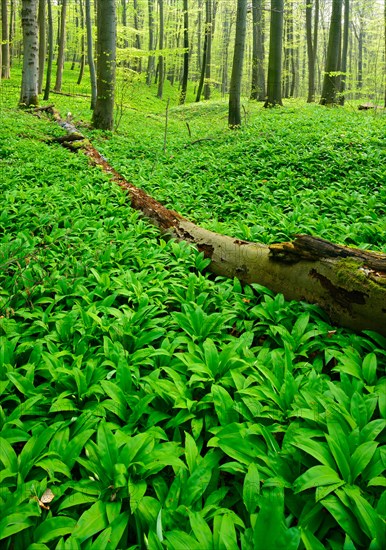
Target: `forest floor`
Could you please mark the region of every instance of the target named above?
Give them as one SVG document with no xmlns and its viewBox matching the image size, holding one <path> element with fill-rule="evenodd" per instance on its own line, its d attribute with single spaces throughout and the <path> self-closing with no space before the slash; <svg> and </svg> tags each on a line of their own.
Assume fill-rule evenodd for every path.
<svg viewBox="0 0 386 550">
<path fill-rule="evenodd" d="M 386 339 L 375 332 L 356 333 L 332 326 L 322 310 L 304 303 L 288 302 L 259 285 L 241 286 L 239 282 L 215 277 L 206 272 L 207 260 L 190 245 L 165 240 L 155 228 L 128 206 L 127 196 L 81 153 L 73 153 L 50 141 L 63 133 L 52 121 L 17 110 L 16 85 L 2 82 L 0 90 L 2 124 L 0 150 L 2 207 L 0 213 L 0 478 L 0 541 L 2 548 L 94 550 L 121 548 L 242 550 L 384 548 L 385 542 Z M 74 122 L 119 173 L 169 207 L 211 230 L 265 243 L 292 239 L 296 233 L 311 233 L 350 246 L 386 251 L 386 116 L 381 112 L 360 112 L 355 105 L 334 109 L 289 100 L 283 109 L 264 110 L 261 105 L 246 101 L 244 127 L 236 132 L 227 129 L 227 103 L 223 100 L 177 106 L 171 94 L 166 128 L 166 106 L 140 83 L 133 85 L 117 112 L 117 130 L 114 134 L 89 129 L 88 98 L 52 95 L 51 100 L 64 116 L 70 110 Z"/>
</svg>

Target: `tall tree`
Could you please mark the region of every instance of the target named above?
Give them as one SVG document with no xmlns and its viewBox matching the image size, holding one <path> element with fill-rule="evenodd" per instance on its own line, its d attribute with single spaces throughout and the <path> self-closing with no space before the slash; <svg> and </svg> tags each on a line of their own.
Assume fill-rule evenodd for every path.
<svg viewBox="0 0 386 550">
<path fill-rule="evenodd" d="M 205 67 L 204 93 L 204 100 L 210 100 L 211 86 L 210 82 L 211 76 L 212 52 L 212 41 L 214 29 L 214 4 L 213 0 L 206 0 L 207 22 L 208 29 L 207 40 L 206 64 Z"/>
<path fill-rule="evenodd" d="M 45 101 L 49 99 L 49 97 L 51 82 L 52 68 L 54 52 L 54 47 L 53 24 L 52 5 L 51 0 L 47 0 L 47 9 L 48 31 L 48 58 L 45 87 L 44 98 Z"/>
<path fill-rule="evenodd" d="M 139 11 L 138 0 L 133 0 L 134 16 L 134 28 L 136 32 L 135 35 L 135 41 L 134 45 L 137 50 L 141 50 L 141 42 L 139 24 Z M 136 57 L 135 60 L 135 64 L 134 68 L 137 72 L 141 72 L 141 57 Z"/>
<path fill-rule="evenodd" d="M 346 88 L 347 74 L 347 66 L 348 48 L 349 36 L 350 14 L 350 0 L 344 0 L 344 12 L 343 35 L 342 45 L 341 68 L 341 74 L 339 80 L 339 101 L 340 105 L 344 105 L 345 98 L 344 93 Z"/>
<path fill-rule="evenodd" d="M 38 11 L 39 42 L 39 79 L 38 88 L 39 94 L 42 93 L 43 80 L 44 76 L 44 70 L 46 54 L 46 29 L 45 4 L 46 4 L 45 0 L 39 0 Z"/>
<path fill-rule="evenodd" d="M 332 105 L 337 102 L 338 82 L 339 84 L 338 75 L 340 67 L 341 37 L 342 9 L 343 0 L 333 0 L 332 6 L 331 19 L 328 42 L 326 62 L 322 91 L 322 96 L 320 102 L 321 105 Z"/>
<path fill-rule="evenodd" d="M 385 47 L 384 52 L 385 63 L 384 76 L 385 80 L 384 85 L 384 106 L 386 109 L 386 3 L 385 1 L 384 8 L 384 43 Z"/>
<path fill-rule="evenodd" d="M 79 13 L 80 17 L 81 37 L 81 54 L 80 61 L 79 74 L 77 84 L 80 85 L 83 77 L 85 64 L 85 22 L 84 11 L 83 0 L 79 0 Z"/>
<path fill-rule="evenodd" d="M 241 85 L 244 55 L 246 32 L 247 4 L 247 0 L 238 0 L 237 3 L 236 28 L 234 53 L 230 86 L 229 101 L 228 122 L 229 128 L 238 128 L 241 124 L 241 111 L 240 107 Z"/>
<path fill-rule="evenodd" d="M 62 87 L 62 79 L 64 63 L 65 56 L 66 34 L 66 20 L 67 4 L 67 0 L 61 0 L 62 4 L 60 20 L 59 46 L 57 64 L 57 69 L 55 87 L 54 86 L 55 91 L 60 92 Z"/>
<path fill-rule="evenodd" d="M 38 0 L 22 0 L 22 10 L 21 15 L 23 34 L 23 64 L 21 90 L 19 105 L 22 107 L 38 106 L 38 66 L 39 58 L 38 35 L 38 25 L 37 14 Z"/>
<path fill-rule="evenodd" d="M 184 48 L 183 63 L 183 72 L 181 86 L 181 90 L 179 102 L 182 105 L 185 101 L 187 90 L 188 79 L 189 65 L 189 31 L 188 4 L 188 0 L 183 0 L 183 20 L 184 24 L 183 35 L 183 44 Z"/>
<path fill-rule="evenodd" d="M 315 75 L 317 54 L 318 38 L 319 10 L 319 0 L 306 0 L 306 31 L 307 47 L 308 69 L 308 91 L 307 102 L 311 103 L 315 101 Z M 312 25 L 312 17 L 313 15 L 314 25 Z"/>
<path fill-rule="evenodd" d="M 259 101 L 265 101 L 265 84 L 264 61 L 265 52 L 264 49 L 264 25 L 263 4 L 263 0 L 252 0 L 252 22 L 253 26 L 252 33 L 252 44 L 253 48 L 252 57 L 252 79 L 251 94 L 250 98 Z"/>
<path fill-rule="evenodd" d="M 282 54 L 283 32 L 283 24 L 284 0 L 271 0 L 270 42 L 269 47 L 268 77 L 267 88 L 267 98 L 264 107 L 271 107 L 277 105 L 282 105 L 282 91 L 281 87 L 282 67 Z"/>
<path fill-rule="evenodd" d="M 160 52 L 158 58 L 158 84 L 157 97 L 161 99 L 163 94 L 164 74 L 164 59 L 163 55 L 164 41 L 164 5 L 163 0 L 159 0 L 159 50 Z"/>
<path fill-rule="evenodd" d="M 7 0 L 1 0 L 2 16 L 2 44 L 1 48 L 2 52 L 1 65 L 1 78 L 6 79 L 10 79 L 10 53 L 9 36 L 8 15 Z"/>
<path fill-rule="evenodd" d="M 116 7 L 115 0 L 97 0 L 97 97 L 95 107 L 93 114 L 93 124 L 95 128 L 106 130 L 112 130 L 114 125 L 114 103 L 115 81 L 116 59 Z"/>
<path fill-rule="evenodd" d="M 148 45 L 149 53 L 147 69 L 147 75 L 146 80 L 147 86 L 151 84 L 155 66 L 155 57 L 153 53 L 155 46 L 155 29 L 154 6 L 154 0 L 148 0 L 148 20 L 149 40 Z"/>
<path fill-rule="evenodd" d="M 86 23 L 87 43 L 87 57 L 89 66 L 91 87 L 91 101 L 90 108 L 93 110 L 95 107 L 97 96 L 97 83 L 95 67 L 93 51 L 93 41 L 92 26 L 91 9 L 90 0 L 85 0 Z"/>
<path fill-rule="evenodd" d="M 212 17 L 211 0 L 206 0 L 205 5 L 205 10 L 206 15 L 204 36 L 204 40 L 202 58 L 201 71 L 199 83 L 196 96 L 196 102 L 200 102 L 202 91 L 204 86 L 205 78 L 210 78 L 210 65 L 211 51 L 212 21 Z M 207 87 L 206 86 L 207 94 L 210 94 Z M 205 99 L 209 99 L 209 98 L 204 95 Z"/>
</svg>

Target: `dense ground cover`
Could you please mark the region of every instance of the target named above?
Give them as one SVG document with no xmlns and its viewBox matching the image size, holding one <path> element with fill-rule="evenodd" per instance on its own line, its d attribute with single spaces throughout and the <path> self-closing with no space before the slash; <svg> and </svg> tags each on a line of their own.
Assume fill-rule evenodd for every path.
<svg viewBox="0 0 386 550">
<path fill-rule="evenodd" d="M 205 272 L 206 261 L 191 246 L 165 241 L 154 228 L 128 207 L 126 198 L 98 169 L 89 167 L 86 158 L 43 141 L 62 132 L 52 124 L 3 106 L 2 113 L 0 247 L 0 481 L 0 544 L 7 549 L 109 549 L 118 548 L 246 550 L 383 548 L 385 507 L 386 339 L 373 332 L 358 334 L 332 327 L 318 307 L 288 302 L 257 285 L 241 288 L 239 282 L 212 278 Z M 296 109 L 267 113 L 251 107 L 249 126 L 238 134 L 225 131 L 224 104 L 171 109 L 167 153 L 163 154 L 164 116 L 126 110 L 116 136 L 85 130 L 119 171 L 175 208 L 215 229 L 220 225 L 209 218 L 213 204 L 224 231 L 240 231 L 267 241 L 300 231 L 315 232 L 316 203 L 301 210 L 309 193 L 319 191 L 320 207 L 330 219 L 325 237 L 384 250 L 382 177 L 385 167 L 381 117 L 308 108 L 306 117 Z M 330 158 L 321 166 L 315 160 L 313 176 L 301 188 L 298 164 L 306 153 L 293 144 L 308 119 L 316 142 L 323 142 L 315 121 L 329 130 L 324 139 Z M 296 187 L 304 224 L 289 226 L 279 213 L 295 207 L 295 190 L 288 192 L 288 184 Z M 76 120 L 88 118 L 85 99 L 54 98 L 58 106 L 69 103 Z M 265 161 L 265 188 L 243 177 Z M 342 163 L 340 175 L 350 187 L 337 189 L 334 202 L 330 195 L 339 182 L 331 169 Z M 260 124 L 279 140 L 273 145 L 255 129 Z M 348 134 L 344 152 L 337 146 L 339 132 Z M 39 500 L 51 500 L 47 488 L 55 495 L 47 511 Z M 189 145 L 190 140 L 210 136 L 214 140 Z M 330 182 L 323 193 L 322 174 L 328 173 Z M 261 143 L 276 154 L 261 155 Z M 328 146 L 327 135 L 335 135 L 334 148 Z M 354 170 L 359 181 L 353 201 Z M 361 122 L 363 142 L 354 129 Z M 238 177 L 232 180 L 231 158 Z M 253 229 L 255 218 L 263 229 Z"/>
</svg>

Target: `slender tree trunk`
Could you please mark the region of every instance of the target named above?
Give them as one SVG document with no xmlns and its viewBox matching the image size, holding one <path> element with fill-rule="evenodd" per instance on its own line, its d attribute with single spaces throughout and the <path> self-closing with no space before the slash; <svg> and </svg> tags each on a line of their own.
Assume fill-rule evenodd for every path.
<svg viewBox="0 0 386 550">
<path fill-rule="evenodd" d="M 59 43 L 59 47 L 57 65 L 57 69 L 55 87 L 54 86 L 55 91 L 60 92 L 62 87 L 62 81 L 64 62 L 65 57 L 66 35 L 66 18 L 67 4 L 67 0 L 62 0 L 62 4 L 60 24 Z"/>
<path fill-rule="evenodd" d="M 122 26 L 123 26 L 125 30 L 125 34 L 123 44 L 124 49 L 129 47 L 129 43 L 126 35 L 127 21 L 127 0 L 121 0 L 122 8 Z"/>
<path fill-rule="evenodd" d="M 139 13 L 138 0 L 133 0 L 134 14 L 134 29 L 137 31 L 135 35 L 135 43 L 134 45 L 137 50 L 141 50 L 141 41 L 139 31 Z M 142 65 L 140 57 L 136 57 L 138 58 L 135 58 L 135 64 L 134 68 L 138 73 L 139 71 L 140 74 Z"/>
<path fill-rule="evenodd" d="M 208 29 L 207 40 L 206 63 L 205 69 L 204 92 L 204 100 L 210 100 L 211 86 L 210 82 L 211 76 L 212 50 L 213 24 L 214 24 L 213 17 L 213 0 L 206 0 L 207 20 Z"/>
<path fill-rule="evenodd" d="M 361 20 L 360 25 L 358 39 L 358 49 L 357 82 L 357 86 L 358 90 L 360 90 L 358 94 L 356 95 L 360 98 L 362 96 L 361 92 L 363 83 L 363 38 L 364 32 L 363 27 L 363 23 Z"/>
<path fill-rule="evenodd" d="M 9 25 L 8 37 L 9 45 L 9 51 L 10 61 L 9 59 L 10 68 L 12 67 L 14 52 L 13 42 L 15 25 L 15 0 L 10 0 L 10 4 Z"/>
<path fill-rule="evenodd" d="M 271 107 L 277 105 L 282 105 L 281 85 L 282 69 L 282 52 L 283 30 L 283 20 L 284 4 L 283 0 L 271 0 L 271 12 L 270 35 L 269 57 L 267 91 L 267 97 L 264 107 Z"/>
<path fill-rule="evenodd" d="M 90 74 L 91 88 L 91 103 L 90 107 L 92 111 L 95 107 L 97 95 L 97 86 L 95 66 L 93 52 L 93 45 L 92 26 L 91 11 L 90 0 L 85 0 L 86 23 L 87 39 L 87 55 L 89 67 Z"/>
<path fill-rule="evenodd" d="M 85 24 L 84 11 L 83 0 L 79 0 L 80 28 L 81 26 L 81 54 L 80 61 L 79 74 L 77 82 L 77 86 L 81 84 L 84 72 L 85 62 Z"/>
<path fill-rule="evenodd" d="M 343 0 L 333 0 L 331 19 L 329 34 L 326 63 L 323 83 L 322 94 L 320 105 L 331 105 L 336 104 L 337 100 L 338 85 L 338 79 L 337 74 L 340 68 L 341 34 L 342 10 L 342 6 Z"/>
<path fill-rule="evenodd" d="M 157 98 L 162 99 L 163 92 L 164 76 L 164 58 L 162 54 L 162 51 L 164 47 L 164 7 L 163 0 L 159 0 L 159 47 L 160 53 L 158 57 L 158 83 Z"/>
<path fill-rule="evenodd" d="M 307 102 L 311 103 L 315 101 L 315 75 L 316 63 L 317 43 L 318 31 L 319 9 L 319 0 L 315 0 L 314 5 L 311 0 L 306 0 L 306 27 L 307 47 L 308 69 L 308 91 Z M 314 6 L 314 27 L 312 27 L 312 18 L 313 4 Z"/>
<path fill-rule="evenodd" d="M 1 0 L 2 14 L 2 44 L 1 48 L 2 52 L 1 67 L 1 78 L 6 79 L 10 79 L 10 51 L 9 36 L 8 15 L 7 0 Z"/>
<path fill-rule="evenodd" d="M 265 54 L 264 47 L 264 25 L 263 0 L 252 0 L 252 15 L 253 29 L 252 33 L 253 41 L 252 66 L 252 86 L 250 99 L 261 101 L 265 101 L 265 84 L 264 61 Z"/>
<path fill-rule="evenodd" d="M 231 14 L 229 9 L 226 5 L 225 10 L 223 17 L 222 48 L 223 53 L 222 70 L 222 76 L 221 80 L 222 84 L 222 95 L 224 96 L 228 91 L 228 70 L 229 50 L 229 46 L 231 30 L 232 23 L 231 18 Z"/>
<path fill-rule="evenodd" d="M 147 74 L 146 81 L 147 85 L 151 86 L 152 78 L 154 73 L 155 65 L 155 57 L 153 53 L 155 46 L 155 30 L 154 7 L 154 0 L 148 0 L 148 17 L 149 39 L 149 53 L 147 69 Z"/>
<path fill-rule="evenodd" d="M 344 0 L 344 16 L 343 37 L 342 48 L 341 65 L 340 86 L 340 91 L 339 102 L 343 107 L 345 100 L 344 94 L 346 86 L 347 76 L 347 69 L 348 47 L 349 34 L 350 18 L 350 0 Z"/>
<path fill-rule="evenodd" d="M 106 130 L 113 130 L 114 122 L 114 103 L 115 81 L 116 57 L 116 9 L 115 0 L 98 0 L 97 5 L 97 97 L 95 107 L 93 114 L 93 124 L 95 128 Z"/>
<path fill-rule="evenodd" d="M 38 13 L 39 39 L 39 76 L 38 91 L 41 95 L 43 84 L 45 63 L 46 53 L 46 12 L 46 0 L 39 0 Z"/>
<path fill-rule="evenodd" d="M 385 80 L 384 85 L 385 90 L 384 91 L 384 106 L 386 109 L 386 3 L 385 1 L 384 10 L 384 47 L 385 45 L 384 52 L 385 63 L 384 76 Z"/>
<path fill-rule="evenodd" d="M 237 3 L 236 29 L 234 53 L 230 86 L 229 101 L 228 125 L 231 129 L 241 127 L 241 111 L 240 106 L 242 73 L 244 56 L 246 32 L 247 4 L 247 0 L 238 0 Z"/>
<path fill-rule="evenodd" d="M 186 97 L 188 80 L 189 64 L 189 35 L 188 4 L 188 0 L 183 0 L 183 20 L 184 24 L 183 37 L 184 50 L 183 63 L 183 73 L 182 78 L 180 98 L 179 103 L 184 104 Z"/>
<path fill-rule="evenodd" d="M 210 76 L 210 67 L 207 71 L 208 61 L 208 55 L 210 57 L 209 53 L 211 41 L 211 9 L 210 5 L 212 0 L 206 0 L 205 7 L 206 5 L 206 15 L 204 37 L 203 51 L 200 78 L 196 96 L 196 102 L 199 102 L 201 100 L 201 96 L 204 85 L 205 78 L 209 71 Z"/>
<path fill-rule="evenodd" d="M 39 55 L 38 34 L 37 5 L 37 0 L 22 0 L 22 9 L 21 16 L 23 32 L 23 47 L 24 51 L 23 60 L 21 91 L 19 103 L 20 107 L 38 106 L 38 73 Z"/>
<path fill-rule="evenodd" d="M 54 47 L 53 26 L 52 5 L 51 0 L 47 0 L 48 39 L 48 59 L 46 75 L 46 79 L 44 96 L 44 100 L 47 101 L 49 98 L 51 83 L 52 69 L 54 53 Z"/>
</svg>

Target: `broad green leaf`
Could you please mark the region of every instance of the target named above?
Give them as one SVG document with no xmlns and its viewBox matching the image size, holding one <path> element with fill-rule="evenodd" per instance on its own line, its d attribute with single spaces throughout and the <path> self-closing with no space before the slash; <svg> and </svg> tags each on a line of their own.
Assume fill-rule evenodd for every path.
<svg viewBox="0 0 386 550">
<path fill-rule="evenodd" d="M 300 440 L 291 441 L 291 445 L 293 445 L 298 448 L 304 451 L 315 458 L 324 465 L 334 469 L 336 465 L 332 456 L 330 453 L 326 444 L 318 441 L 316 441 L 310 438 L 301 440 Z"/>
<path fill-rule="evenodd" d="M 301 539 L 304 545 L 305 549 L 306 550 L 325 550 L 325 547 L 320 541 L 312 532 L 307 529 L 301 529 Z"/>
<path fill-rule="evenodd" d="M 244 504 L 249 514 L 253 514 L 255 511 L 258 504 L 260 491 L 260 478 L 257 466 L 253 463 L 251 463 L 248 468 L 247 474 L 244 479 L 243 488 L 243 498 Z"/>
<path fill-rule="evenodd" d="M 213 544 L 213 540 L 212 533 L 207 523 L 203 518 L 201 513 L 189 510 L 189 519 L 191 528 L 196 538 L 200 544 L 202 548 L 211 549 Z"/>
<path fill-rule="evenodd" d="M 147 488 L 147 484 L 145 480 L 140 480 L 134 481 L 129 477 L 128 486 L 128 493 L 130 501 L 130 505 L 131 513 L 134 514 L 141 502 L 146 492 Z"/>
<path fill-rule="evenodd" d="M 76 524 L 71 537 L 76 539 L 80 542 L 83 542 L 104 529 L 108 526 L 108 522 L 106 512 L 105 503 L 101 501 L 98 501 L 83 513 Z"/>
<path fill-rule="evenodd" d="M 101 532 L 95 540 L 90 548 L 90 550 L 104 550 L 112 548 L 111 547 L 110 542 L 111 532 L 112 534 L 112 529 L 113 528 L 109 527 L 107 528 Z"/>
<path fill-rule="evenodd" d="M 297 478 L 294 484 L 295 493 L 297 493 L 313 487 L 320 487 L 328 485 L 336 484 L 342 482 L 335 470 L 327 466 L 313 466 L 303 474 Z"/>
<path fill-rule="evenodd" d="M 185 432 L 185 455 L 188 468 L 190 473 L 192 473 L 197 464 L 198 460 L 201 458 L 198 451 L 196 443 L 192 436 L 187 432 Z"/>
<path fill-rule="evenodd" d="M 237 540 L 235 526 L 233 519 L 230 513 L 225 513 L 223 514 L 217 514 L 214 519 L 213 533 L 214 547 L 219 550 L 238 550 Z"/>
<path fill-rule="evenodd" d="M 7 440 L 0 437 L 0 459 L 4 466 L 12 472 L 16 473 L 18 468 L 17 461 L 17 456 L 11 444 Z"/>
<path fill-rule="evenodd" d="M 363 376 L 365 381 L 368 385 L 375 385 L 377 378 L 377 358 L 375 353 L 368 353 L 363 360 L 362 367 Z"/>
<path fill-rule="evenodd" d="M 359 524 L 370 540 L 376 539 L 379 544 L 379 548 L 384 548 L 386 541 L 386 532 L 384 523 L 372 506 L 360 493 L 359 487 L 355 486 L 345 486 L 343 489 L 350 499 L 352 506 L 352 510 L 358 520 Z"/>
<path fill-rule="evenodd" d="M 186 533 L 182 531 L 177 530 L 173 530 L 166 533 L 166 538 L 167 548 L 171 550 L 202 550 L 202 547 L 196 539 Z"/>
<path fill-rule="evenodd" d="M 48 518 L 43 521 L 37 528 L 34 533 L 34 538 L 36 542 L 41 543 L 45 543 L 72 532 L 76 523 L 76 520 L 68 517 L 55 516 L 57 517 Z"/>
<path fill-rule="evenodd" d="M 355 544 L 362 546 L 365 544 L 366 540 L 361 530 L 358 525 L 358 521 L 350 509 L 346 508 L 338 498 L 334 495 L 329 495 L 328 497 L 321 501 L 321 503 L 330 513 L 343 530 L 344 532 L 348 534 Z"/>
<path fill-rule="evenodd" d="M 373 457 L 378 445 L 378 443 L 374 441 L 370 441 L 362 444 L 357 447 L 353 454 L 351 458 L 351 462 L 352 480 L 354 482 L 358 476 L 362 473 L 364 469 L 369 463 Z"/>
<path fill-rule="evenodd" d="M 100 457 L 100 461 L 111 480 L 114 478 L 114 466 L 117 462 L 118 458 L 118 451 L 117 444 L 115 438 L 110 429 L 105 421 L 102 421 L 99 426 L 97 434 L 98 450 Z"/>
<path fill-rule="evenodd" d="M 221 425 L 226 426 L 233 422 L 237 422 L 238 418 L 237 412 L 234 409 L 234 403 L 231 397 L 227 391 L 221 386 L 213 384 L 212 387 L 212 392 L 213 400 L 217 416 Z"/>
</svg>

